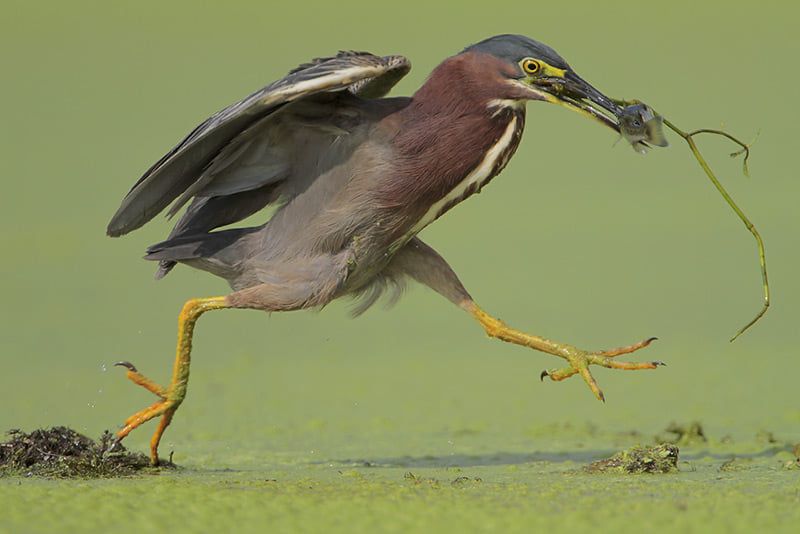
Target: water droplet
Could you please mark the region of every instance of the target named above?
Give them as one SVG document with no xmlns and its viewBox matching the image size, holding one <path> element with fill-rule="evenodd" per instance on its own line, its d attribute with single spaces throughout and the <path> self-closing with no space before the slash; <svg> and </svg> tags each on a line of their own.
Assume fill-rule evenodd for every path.
<svg viewBox="0 0 800 534">
<path fill-rule="evenodd" d="M 104 363 L 102 364 L 101 365 L 101 370 L 102 372 L 106 372 L 107 370 L 106 364 Z"/>
</svg>

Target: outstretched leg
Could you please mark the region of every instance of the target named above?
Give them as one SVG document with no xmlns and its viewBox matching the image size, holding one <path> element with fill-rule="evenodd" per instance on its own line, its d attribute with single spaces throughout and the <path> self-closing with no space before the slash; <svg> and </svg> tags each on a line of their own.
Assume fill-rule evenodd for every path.
<svg viewBox="0 0 800 534">
<path fill-rule="evenodd" d="M 159 424 L 151 440 L 150 447 L 150 456 L 152 465 L 159 465 L 158 447 L 164 431 L 170 423 L 175 412 L 185 398 L 188 383 L 193 332 L 196 321 L 206 311 L 232 307 L 226 297 L 214 297 L 210 298 L 192 299 L 185 303 L 178 319 L 178 340 L 172 378 L 168 387 L 164 388 L 143 375 L 129 362 L 119 362 L 115 364 L 127 368 L 127 376 L 130 380 L 157 395 L 162 399 L 144 409 L 137 412 L 126 420 L 122 429 L 117 432 L 117 439 L 121 440 L 137 427 L 153 418 L 161 416 Z"/>
<path fill-rule="evenodd" d="M 556 342 L 516 330 L 482 310 L 475 302 L 463 286 L 455 273 L 441 256 L 418 238 L 414 238 L 402 249 L 396 255 L 389 267 L 393 275 L 405 274 L 436 291 L 472 315 L 481 325 L 489 336 L 511 343 L 531 348 L 563 358 L 568 363 L 568 367 L 542 372 L 541 379 L 547 376 L 556 381 L 560 381 L 579 373 L 599 400 L 604 400 L 604 396 L 589 369 L 589 365 L 597 365 L 608 368 L 630 370 L 653 369 L 664 363 L 659 361 L 645 362 L 625 362 L 613 360 L 615 356 L 631 353 L 647 346 L 657 338 L 650 338 L 635 344 L 610 350 L 593 352 L 583 351 L 571 345 Z"/>
<path fill-rule="evenodd" d="M 206 311 L 229 308 L 243 308 L 267 311 L 285 311 L 322 306 L 332 300 L 347 274 L 348 257 L 345 253 L 333 256 L 322 255 L 314 258 L 304 258 L 301 264 L 285 262 L 278 266 L 264 265 L 262 271 L 271 279 L 270 283 L 263 283 L 240 290 L 225 297 L 217 297 L 188 300 L 179 315 L 177 348 L 171 383 L 166 387 L 162 387 L 143 375 L 129 362 L 121 362 L 117 364 L 127 368 L 127 378 L 160 397 L 159 401 L 129 417 L 117 435 L 119 441 L 133 430 L 150 419 L 161 416 L 159 424 L 151 440 L 150 449 L 151 464 L 158 465 L 158 446 L 164 431 L 170 423 L 175 412 L 185 398 L 189 377 L 192 336 L 197 319 Z"/>
</svg>

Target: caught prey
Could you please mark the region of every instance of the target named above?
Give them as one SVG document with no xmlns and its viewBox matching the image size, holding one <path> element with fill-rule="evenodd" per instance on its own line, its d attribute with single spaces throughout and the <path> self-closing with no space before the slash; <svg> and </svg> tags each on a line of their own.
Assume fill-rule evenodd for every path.
<svg viewBox="0 0 800 534">
<path fill-rule="evenodd" d="M 669 144 L 663 132 L 663 118 L 645 104 L 640 103 L 624 107 L 618 117 L 621 136 L 627 140 L 635 151 L 641 154 L 646 154 L 648 146 L 667 147 Z"/>
</svg>

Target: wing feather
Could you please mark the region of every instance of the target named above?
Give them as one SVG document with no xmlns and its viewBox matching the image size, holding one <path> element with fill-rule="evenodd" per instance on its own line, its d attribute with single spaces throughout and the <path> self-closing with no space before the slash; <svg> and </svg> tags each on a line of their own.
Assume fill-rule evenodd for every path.
<svg viewBox="0 0 800 534">
<path fill-rule="evenodd" d="M 193 196 L 203 192 L 225 191 L 235 193 L 262 185 L 278 178 L 283 171 L 280 162 L 253 171 L 267 173 L 260 182 L 247 172 L 235 174 L 251 181 L 247 186 L 230 188 L 214 186 L 214 178 L 225 174 L 211 171 L 217 159 L 232 141 L 256 123 L 288 104 L 319 93 L 347 90 L 356 95 L 373 98 L 385 95 L 397 81 L 410 70 L 410 62 L 403 56 L 377 56 L 364 52 L 346 51 L 332 57 L 316 59 L 293 70 L 285 77 L 259 90 L 215 114 L 199 125 L 183 140 L 160 159 L 136 182 L 109 223 L 107 233 L 111 236 L 123 235 L 142 226 L 179 197 L 181 198 L 171 214 Z M 236 147 L 233 151 L 243 154 L 249 152 L 248 144 Z M 221 158 L 228 166 L 237 164 L 236 158 Z"/>
</svg>

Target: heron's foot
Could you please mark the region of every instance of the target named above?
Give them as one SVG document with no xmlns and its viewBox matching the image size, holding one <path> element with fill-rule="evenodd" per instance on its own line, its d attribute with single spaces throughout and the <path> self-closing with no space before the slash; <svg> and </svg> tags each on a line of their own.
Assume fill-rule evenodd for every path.
<svg viewBox="0 0 800 534">
<path fill-rule="evenodd" d="M 609 350 L 593 352 L 584 351 L 571 345 L 559 343 L 537 336 L 528 334 L 512 328 L 500 320 L 486 313 L 473 302 L 469 301 L 463 305 L 479 322 L 489 336 L 504 341 L 548 353 L 565 359 L 570 364 L 566 368 L 544 371 L 541 375 L 541 379 L 548 375 L 553 381 L 560 381 L 568 378 L 576 374 L 580 374 L 598 399 L 604 401 L 604 396 L 588 368 L 592 365 L 596 365 L 612 369 L 633 370 L 652 369 L 665 364 L 659 361 L 643 362 L 627 362 L 613 360 L 617 356 L 633 353 L 650 345 L 656 338 L 652 337 L 631 345 Z"/>
<path fill-rule="evenodd" d="M 119 362 L 115 364 L 127 368 L 127 378 L 158 396 L 161 400 L 146 408 L 137 412 L 126 420 L 122 429 L 117 432 L 117 441 L 121 440 L 137 427 L 155 417 L 161 417 L 150 444 L 150 457 L 152 465 L 159 465 L 158 446 L 164 432 L 169 425 L 175 412 L 185 398 L 188 385 L 192 336 L 197 319 L 204 313 L 211 310 L 229 308 L 227 297 L 212 297 L 187 300 L 178 316 L 178 341 L 171 382 L 166 389 L 138 372 L 135 366 L 129 362 Z"/>
<path fill-rule="evenodd" d="M 150 457 L 151 465 L 157 466 L 159 464 L 158 447 L 164 431 L 170 423 L 175 412 L 181 403 L 185 394 L 185 387 L 177 387 L 174 383 L 168 388 L 164 388 L 143 375 L 129 362 L 119 362 L 115 364 L 127 368 L 126 377 L 162 399 L 135 413 L 126 419 L 122 428 L 116 433 L 117 441 L 121 441 L 132 431 L 144 423 L 154 418 L 161 416 L 159 424 L 151 440 L 150 447 Z"/>
<path fill-rule="evenodd" d="M 560 369 L 544 370 L 540 376 L 541 381 L 547 376 L 554 381 L 562 381 L 576 374 L 580 374 L 594 394 L 600 401 L 605 401 L 604 395 L 588 368 L 593 364 L 611 369 L 628 370 L 636 370 L 653 369 L 667 364 L 660 361 L 639 362 L 617 361 L 612 358 L 624 354 L 629 354 L 649 346 L 657 338 L 653 337 L 628 346 L 606 351 L 588 352 L 569 345 L 557 344 L 557 350 L 555 354 L 567 360 L 568 366 Z"/>
</svg>

